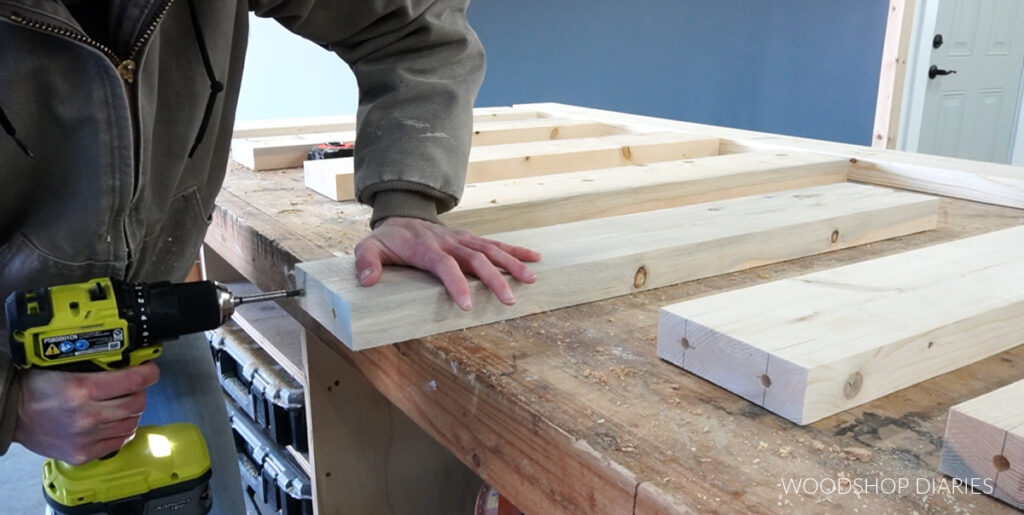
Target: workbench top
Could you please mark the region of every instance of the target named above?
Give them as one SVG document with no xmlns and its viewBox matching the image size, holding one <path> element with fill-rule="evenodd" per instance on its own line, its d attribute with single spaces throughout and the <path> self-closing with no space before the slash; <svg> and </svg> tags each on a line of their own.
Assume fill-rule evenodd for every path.
<svg viewBox="0 0 1024 515">
<path fill-rule="evenodd" d="M 802 428 L 656 357 L 658 308 L 683 300 L 793 276 L 1024 223 L 1024 211 L 952 199 L 942 199 L 939 229 L 826 254 L 359 352 L 351 352 L 289 302 L 283 306 L 467 466 L 504 493 L 526 513 L 633 513 L 667 511 L 785 511 L 903 513 L 1012 511 L 1009 507 L 985 495 L 965 491 L 937 472 L 948 408 L 1024 377 L 1024 347 L 1019 347 Z M 232 163 L 206 242 L 263 290 L 284 287 L 294 263 L 348 254 L 368 231 L 369 208 L 331 201 L 304 187 L 301 170 L 255 172 Z M 868 493 L 827 492 L 856 480 Z"/>
</svg>

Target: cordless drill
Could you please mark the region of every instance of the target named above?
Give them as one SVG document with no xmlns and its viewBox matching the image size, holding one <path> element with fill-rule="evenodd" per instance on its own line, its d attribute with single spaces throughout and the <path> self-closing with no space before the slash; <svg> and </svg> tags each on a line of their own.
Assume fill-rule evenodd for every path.
<svg viewBox="0 0 1024 515">
<path fill-rule="evenodd" d="M 238 305 L 300 295 L 301 290 L 279 291 L 244 297 L 234 296 L 224 285 L 209 281 L 185 283 L 130 283 L 109 278 L 100 278 L 81 283 L 14 292 L 5 301 L 13 362 L 20 368 L 38 367 L 79 372 L 110 370 L 141 364 L 157 357 L 162 352 L 162 342 L 187 334 L 213 329 L 225 323 Z M 203 514 L 210 510 L 209 480 L 211 475 L 209 454 L 199 429 L 190 423 L 140 427 L 134 438 L 116 453 L 76 467 L 52 458 L 43 465 L 43 487 L 50 509 L 56 513 L 150 513 Z"/>
</svg>

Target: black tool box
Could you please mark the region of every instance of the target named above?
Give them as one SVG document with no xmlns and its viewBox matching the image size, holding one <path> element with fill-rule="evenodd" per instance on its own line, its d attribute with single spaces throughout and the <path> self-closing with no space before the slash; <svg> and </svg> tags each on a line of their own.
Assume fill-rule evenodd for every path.
<svg viewBox="0 0 1024 515">
<path fill-rule="evenodd" d="M 308 446 L 304 393 L 301 384 L 296 380 L 240 328 L 234 322 L 230 322 L 210 334 L 211 345 L 223 388 L 246 414 L 278 445 L 291 445 L 297 452 L 308 452 Z"/>
<path fill-rule="evenodd" d="M 248 495 L 262 515 L 312 515 L 313 511 L 311 482 L 308 476 L 293 459 L 285 449 L 275 443 L 243 413 L 232 397 L 224 396 L 233 430 L 243 484 Z"/>
</svg>

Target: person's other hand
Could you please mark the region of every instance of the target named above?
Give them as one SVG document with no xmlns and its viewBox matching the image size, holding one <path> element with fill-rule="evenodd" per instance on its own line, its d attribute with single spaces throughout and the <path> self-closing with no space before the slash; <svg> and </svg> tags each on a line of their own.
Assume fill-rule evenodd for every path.
<svg viewBox="0 0 1024 515">
<path fill-rule="evenodd" d="M 472 304 L 466 273 L 479 278 L 505 305 L 515 304 L 515 298 L 508 283 L 498 268 L 503 269 L 516 279 L 527 284 L 535 281 L 535 274 L 523 263 L 540 261 L 540 254 L 532 250 L 478 237 L 467 231 L 453 229 L 419 219 L 392 216 L 381 222 L 373 232 L 357 245 L 355 252 L 357 273 L 362 286 L 372 286 L 380 280 L 383 265 L 404 265 L 430 272 L 440 279 L 456 304 L 464 310 L 471 310 Z"/>
<path fill-rule="evenodd" d="M 21 390 L 14 440 L 35 453 L 76 465 L 107 455 L 121 448 L 134 435 L 146 402 L 145 389 L 158 381 L 159 371 L 155 363 L 150 362 L 138 366 L 112 371 L 77 373 L 35 369 L 28 370 L 19 377 Z"/>
</svg>

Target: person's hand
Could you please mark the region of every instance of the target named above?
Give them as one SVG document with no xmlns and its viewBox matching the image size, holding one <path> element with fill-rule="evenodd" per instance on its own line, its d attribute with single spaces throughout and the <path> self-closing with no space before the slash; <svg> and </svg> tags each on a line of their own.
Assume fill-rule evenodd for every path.
<svg viewBox="0 0 1024 515">
<path fill-rule="evenodd" d="M 146 401 L 145 390 L 159 379 L 159 370 L 153 362 L 113 371 L 78 373 L 33 369 L 24 372 L 20 377 L 21 394 L 13 439 L 35 453 L 76 465 L 107 455 L 121 448 L 134 435 Z"/>
<path fill-rule="evenodd" d="M 516 303 L 511 288 L 499 269 L 503 269 L 516 279 L 527 284 L 535 281 L 535 275 L 522 261 L 533 262 L 540 260 L 540 254 L 531 250 L 479 237 L 463 230 L 455 230 L 419 219 L 399 217 L 391 217 L 381 222 L 373 232 L 357 245 L 355 252 L 357 273 L 362 286 L 372 286 L 380 280 L 383 265 L 404 265 L 430 272 L 440 279 L 457 305 L 467 311 L 473 307 L 468 283 L 464 274 L 468 273 L 478 278 L 507 306 Z"/>
</svg>

